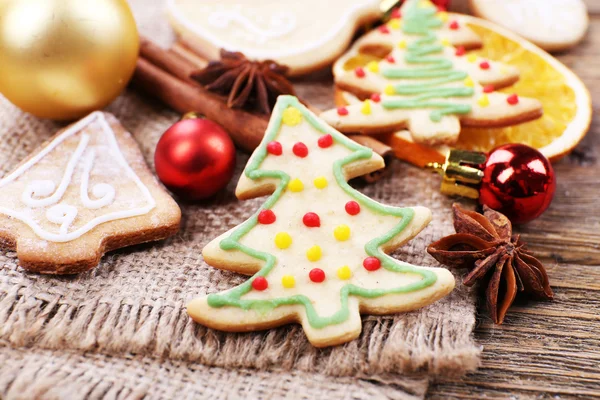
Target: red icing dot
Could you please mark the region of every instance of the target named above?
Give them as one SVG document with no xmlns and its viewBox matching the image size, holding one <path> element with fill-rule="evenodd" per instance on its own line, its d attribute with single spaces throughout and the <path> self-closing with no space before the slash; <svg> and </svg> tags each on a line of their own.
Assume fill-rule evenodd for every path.
<svg viewBox="0 0 600 400">
<path fill-rule="evenodd" d="M 303 217 L 303 222 L 305 226 L 310 227 L 320 227 L 320 218 L 316 213 L 312 212 L 307 212 Z"/>
<path fill-rule="evenodd" d="M 455 55 L 458 56 L 463 56 L 466 52 L 464 46 L 458 46 L 456 49 Z"/>
<path fill-rule="evenodd" d="M 390 63 L 395 63 L 395 60 L 393 56 L 389 55 L 386 57 L 386 61 Z"/>
<path fill-rule="evenodd" d="M 270 210 L 266 209 L 261 211 L 258 216 L 258 223 L 268 225 L 274 223 L 276 220 L 276 216 L 272 210 Z"/>
<path fill-rule="evenodd" d="M 277 155 L 278 156 L 282 154 L 282 144 L 276 141 L 272 141 L 267 144 L 267 152 L 273 155 Z"/>
<path fill-rule="evenodd" d="M 490 84 L 489 85 L 485 85 L 483 88 L 483 92 L 486 93 L 490 93 L 494 91 L 494 86 Z"/>
<path fill-rule="evenodd" d="M 358 67 L 355 69 L 355 73 L 357 77 L 362 78 L 365 76 L 365 72 L 363 68 L 362 67 Z"/>
<path fill-rule="evenodd" d="M 305 158 L 308 154 L 308 150 L 307 146 L 303 143 L 299 142 L 293 145 L 293 153 L 297 156 L 301 158 Z"/>
<path fill-rule="evenodd" d="M 374 271 L 380 268 L 381 267 L 381 263 L 379 259 L 375 257 L 368 257 L 364 259 L 363 264 L 364 268 L 369 271 Z"/>
<path fill-rule="evenodd" d="M 449 24 L 449 28 L 453 30 L 455 30 L 459 29 L 459 23 L 457 21 L 453 21 Z"/>
<path fill-rule="evenodd" d="M 321 136 L 318 140 L 318 146 L 321 148 L 326 148 L 330 147 L 333 143 L 333 137 L 329 134 L 328 134 Z"/>
<path fill-rule="evenodd" d="M 339 107 L 337 110 L 338 115 L 343 116 L 345 116 L 349 113 L 347 108 L 345 107 Z"/>
<path fill-rule="evenodd" d="M 323 282 L 325 279 L 325 272 L 321 269 L 317 268 L 314 268 L 309 272 L 309 276 L 310 280 L 314 282 L 319 283 Z"/>
<path fill-rule="evenodd" d="M 389 34 L 390 32 L 389 28 L 385 25 L 382 25 L 378 27 L 378 29 L 381 33 L 385 34 Z"/>
<path fill-rule="evenodd" d="M 507 100 L 507 103 L 511 105 L 515 105 L 518 104 L 519 100 L 518 95 L 516 94 L 511 94 L 513 95 L 509 95 L 506 100 Z"/>
<path fill-rule="evenodd" d="M 375 93 L 370 96 L 372 97 L 370 97 L 373 102 L 378 103 L 381 101 L 381 97 L 380 94 L 376 93 Z"/>
<path fill-rule="evenodd" d="M 361 209 L 359 204 L 355 201 L 348 201 L 345 206 L 345 208 L 346 212 L 350 215 L 356 215 L 361 212 L 360 211 Z"/>
<path fill-rule="evenodd" d="M 391 17 L 392 18 L 400 18 L 402 17 L 401 12 L 399 8 L 395 8 L 392 10 Z"/>
<path fill-rule="evenodd" d="M 437 8 L 438 12 L 443 12 L 447 11 L 446 7 L 442 5 L 437 5 Z"/>
<path fill-rule="evenodd" d="M 257 276 L 252 282 L 252 286 L 255 290 L 262 291 L 267 289 L 268 287 L 268 282 L 264 277 L 260 276 Z"/>
<path fill-rule="evenodd" d="M 490 68 L 490 66 L 489 62 L 485 61 L 484 61 L 480 63 L 479 66 L 481 69 L 486 70 Z"/>
</svg>

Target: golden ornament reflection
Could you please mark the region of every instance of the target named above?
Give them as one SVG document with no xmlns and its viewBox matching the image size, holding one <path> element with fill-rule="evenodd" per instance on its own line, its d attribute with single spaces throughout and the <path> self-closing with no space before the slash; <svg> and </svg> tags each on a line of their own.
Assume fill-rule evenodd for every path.
<svg viewBox="0 0 600 400">
<path fill-rule="evenodd" d="M 1 0 L 0 5 L 0 92 L 18 107 L 39 117 L 64 120 L 78 118 L 94 110 L 102 108 L 116 98 L 126 86 L 134 71 L 139 49 L 139 38 L 134 18 L 125 0 Z"/>
</svg>

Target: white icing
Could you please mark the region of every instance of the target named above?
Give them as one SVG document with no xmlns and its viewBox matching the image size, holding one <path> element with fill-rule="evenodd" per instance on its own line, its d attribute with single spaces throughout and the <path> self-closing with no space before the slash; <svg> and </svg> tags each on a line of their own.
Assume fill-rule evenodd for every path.
<svg viewBox="0 0 600 400">
<path fill-rule="evenodd" d="M 0 190 L 9 188 L 9 185 L 18 184 L 20 178 L 26 180 L 34 167 L 67 140 L 94 123 L 100 125 L 99 131 L 93 134 L 102 135 L 102 139 L 108 143 L 108 150 L 103 146 L 104 154 L 110 156 L 110 164 L 99 167 L 104 174 L 116 175 L 118 171 L 125 171 L 126 178 L 132 181 L 140 193 L 135 202 L 139 205 L 123 209 L 109 210 L 104 214 L 96 215 L 78 228 L 69 232 L 69 229 L 81 213 L 77 206 L 60 202 L 78 174 L 78 167 L 83 157 L 83 166 L 80 178 L 79 198 L 84 209 L 94 210 L 109 206 L 115 201 L 116 193 L 115 187 L 107 183 L 97 183 L 92 188 L 92 194 L 96 199 L 90 199 L 88 192 L 90 175 L 96 158 L 96 149 L 90 145 L 90 134 L 82 133 L 78 146 L 70 158 L 58 186 L 50 179 L 32 179 L 25 187 L 20 199 L 28 208 L 0 206 L 0 213 L 19 220 L 26 224 L 42 239 L 53 242 L 68 242 L 80 237 L 97 226 L 107 222 L 146 214 L 154 208 L 156 203 L 150 192 L 127 162 L 120 149 L 114 133 L 102 112 L 94 112 L 67 129 L 53 140 L 41 151 L 18 168 L 8 176 L 0 180 Z M 48 231 L 36 218 L 35 210 L 49 206 L 43 215 L 49 222 L 60 225 L 58 232 Z M 110 177 L 124 180 L 122 176 Z M 43 172 L 37 171 L 38 176 Z M 119 169 L 114 169 L 115 164 Z"/>
<path fill-rule="evenodd" d="M 209 14 L 208 18 L 210 26 L 221 29 L 227 29 L 231 23 L 237 23 L 244 27 L 251 35 L 246 36 L 251 40 L 253 39 L 258 43 L 264 43 L 270 39 L 274 38 L 278 38 L 286 35 L 293 31 L 296 27 L 296 18 L 292 13 L 283 11 L 277 12 L 271 15 L 267 28 L 263 28 L 242 13 L 241 5 L 235 8 L 237 9 L 229 10 L 215 11 Z"/>
<path fill-rule="evenodd" d="M 90 200 L 88 193 L 89 177 L 93 164 L 95 156 L 95 151 L 90 149 L 90 153 L 86 158 L 84 162 L 84 172 L 82 178 L 80 189 L 80 197 L 84 206 L 91 209 L 99 209 L 112 203 L 116 193 L 114 187 L 109 184 L 103 183 L 96 184 L 92 189 L 92 194 L 98 199 L 94 200 Z"/>
<path fill-rule="evenodd" d="M 307 42 L 304 45 L 291 47 L 283 45 L 276 50 L 272 49 L 261 49 L 245 47 L 238 42 L 232 42 L 224 39 L 210 29 L 201 25 L 196 23 L 179 8 L 175 0 L 168 0 L 168 5 L 169 13 L 175 21 L 189 31 L 207 40 L 217 48 L 223 48 L 232 51 L 241 51 L 248 57 L 258 59 L 266 59 L 270 58 L 279 59 L 298 55 L 319 49 L 335 39 L 353 17 L 360 16 L 360 13 L 371 9 L 378 4 L 378 0 L 363 0 L 339 9 L 338 18 L 327 25 L 330 28 L 318 37 L 320 39 Z"/>
</svg>

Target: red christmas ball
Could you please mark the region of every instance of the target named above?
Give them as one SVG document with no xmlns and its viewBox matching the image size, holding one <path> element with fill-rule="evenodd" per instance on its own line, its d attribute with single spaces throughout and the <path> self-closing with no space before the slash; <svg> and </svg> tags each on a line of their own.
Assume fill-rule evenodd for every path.
<svg viewBox="0 0 600 400">
<path fill-rule="evenodd" d="M 200 118 L 193 118 L 179 121 L 169 128 L 163 135 L 157 145 L 155 155 L 155 166 L 158 177 L 167 188 L 180 197 L 191 200 L 198 200 L 207 198 L 224 188 L 231 179 L 235 168 L 235 147 L 229 136 L 222 127 L 212 121 Z"/>
<path fill-rule="evenodd" d="M 541 215 L 549 206 L 555 193 L 556 181 L 553 169 L 548 159 L 537 150 L 522 144 L 508 144 L 493 149 L 489 154 L 486 162 L 483 167 L 484 176 L 481 185 L 479 202 L 504 214 L 514 223 L 523 223 L 534 219 Z"/>
</svg>

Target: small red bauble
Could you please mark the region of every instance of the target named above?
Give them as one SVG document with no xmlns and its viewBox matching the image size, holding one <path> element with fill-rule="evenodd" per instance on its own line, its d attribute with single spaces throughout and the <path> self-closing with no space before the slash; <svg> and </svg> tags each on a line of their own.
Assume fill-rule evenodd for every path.
<svg viewBox="0 0 600 400">
<path fill-rule="evenodd" d="M 378 30 L 383 34 L 389 34 L 390 32 L 389 28 L 385 25 L 382 25 L 378 27 Z"/>
<path fill-rule="evenodd" d="M 373 102 L 378 103 L 381 101 L 381 97 L 379 93 L 373 93 L 370 98 Z"/>
<path fill-rule="evenodd" d="M 355 69 L 355 73 L 357 77 L 362 78 L 366 76 L 364 69 L 360 67 L 358 67 Z"/>
<path fill-rule="evenodd" d="M 267 152 L 270 154 L 278 156 L 282 154 L 282 147 L 281 143 L 276 141 L 272 141 L 267 144 Z"/>
<path fill-rule="evenodd" d="M 313 268 L 309 273 L 309 276 L 310 280 L 316 283 L 320 283 L 324 281 L 325 279 L 325 272 L 321 269 L 317 268 Z"/>
<path fill-rule="evenodd" d="M 307 212 L 303 217 L 303 222 L 305 226 L 310 227 L 320 227 L 320 218 L 316 213 L 312 212 Z"/>
<path fill-rule="evenodd" d="M 456 49 L 455 55 L 458 56 L 463 56 L 466 52 L 464 46 L 458 46 Z"/>
<path fill-rule="evenodd" d="M 401 13 L 400 8 L 397 7 L 393 9 L 391 14 L 391 18 L 400 18 L 402 17 Z"/>
<path fill-rule="evenodd" d="M 321 148 L 326 148 L 330 147 L 333 143 L 333 137 L 329 134 L 328 134 L 321 136 L 318 140 L 318 146 Z"/>
<path fill-rule="evenodd" d="M 253 289 L 260 291 L 265 291 L 268 287 L 268 282 L 265 277 L 259 276 L 252 281 L 252 285 Z"/>
<path fill-rule="evenodd" d="M 507 103 L 511 105 L 515 105 L 518 104 L 519 100 L 518 95 L 516 94 L 511 94 L 513 95 L 509 95 L 506 100 L 507 100 Z"/>
<path fill-rule="evenodd" d="M 534 219 L 541 215 L 551 203 L 556 187 L 556 181 L 553 169 L 548 159 L 537 150 L 522 144 L 508 144 L 493 149 L 489 154 L 486 162 L 483 167 L 483 178 L 479 192 L 479 202 L 488 206 L 504 214 L 514 223 L 523 223 Z"/>
<path fill-rule="evenodd" d="M 293 145 L 293 152 L 297 157 L 304 158 L 308 155 L 308 150 L 307 146 L 303 143 L 299 142 Z"/>
<path fill-rule="evenodd" d="M 492 93 L 494 90 L 494 86 L 490 84 L 489 85 L 485 85 L 483 88 L 483 92 L 486 93 Z"/>
<path fill-rule="evenodd" d="M 345 205 L 345 209 L 348 214 L 351 215 L 357 215 L 359 212 L 360 214 L 360 205 L 355 201 L 348 201 Z"/>
<path fill-rule="evenodd" d="M 158 177 L 167 188 L 179 196 L 191 200 L 196 200 L 208 198 L 225 187 L 232 177 L 235 167 L 235 147 L 229 136 L 222 127 L 210 120 L 198 118 L 180 120 L 169 128 L 162 136 L 157 145 L 155 153 L 155 166 Z"/>
<path fill-rule="evenodd" d="M 349 115 L 348 114 L 348 109 L 345 107 L 338 107 L 337 111 L 338 115 L 343 116 Z"/>
<path fill-rule="evenodd" d="M 489 62 L 485 61 L 484 61 L 480 63 L 479 66 L 481 69 L 486 70 L 490 68 L 490 66 Z"/>
<path fill-rule="evenodd" d="M 459 23 L 457 21 L 453 21 L 449 24 L 449 28 L 453 30 L 455 30 L 459 29 Z"/>
<path fill-rule="evenodd" d="M 395 59 L 392 55 L 388 55 L 386 58 L 386 61 L 389 63 L 395 63 Z"/>
<path fill-rule="evenodd" d="M 368 257 L 364 259 L 363 264 L 364 268 L 369 271 L 373 271 L 377 270 L 381 267 L 381 263 L 379 259 L 375 257 Z"/>
<path fill-rule="evenodd" d="M 276 216 L 272 210 L 265 209 L 267 210 L 265 210 L 260 211 L 260 212 L 257 219 L 260 224 L 268 225 L 274 223 L 276 220 Z"/>
</svg>

